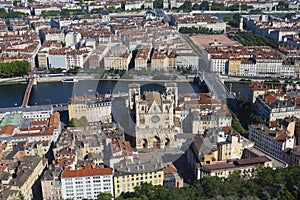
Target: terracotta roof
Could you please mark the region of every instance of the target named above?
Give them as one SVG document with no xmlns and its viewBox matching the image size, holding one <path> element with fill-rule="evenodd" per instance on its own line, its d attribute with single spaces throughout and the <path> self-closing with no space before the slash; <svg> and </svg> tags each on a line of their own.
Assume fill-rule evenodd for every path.
<svg viewBox="0 0 300 200">
<path fill-rule="evenodd" d="M 12 135 L 14 130 L 14 126 L 12 125 L 6 125 L 5 127 L 4 125 L 0 131 L 0 135 L 5 134 L 7 134 Z"/>
<path fill-rule="evenodd" d="M 110 168 L 96 168 L 94 169 L 89 169 L 71 170 L 67 170 L 63 172 L 61 177 L 64 178 L 80 177 L 87 176 L 107 175 L 112 175 L 112 169 Z"/>
<path fill-rule="evenodd" d="M 33 121 L 32 120 L 31 125 L 47 125 L 48 124 L 48 120 L 44 120 L 42 121 Z"/>
<path fill-rule="evenodd" d="M 53 127 L 57 127 L 59 122 L 59 116 L 60 116 L 59 112 L 55 112 L 50 118 L 50 125 L 55 126 Z"/>
</svg>

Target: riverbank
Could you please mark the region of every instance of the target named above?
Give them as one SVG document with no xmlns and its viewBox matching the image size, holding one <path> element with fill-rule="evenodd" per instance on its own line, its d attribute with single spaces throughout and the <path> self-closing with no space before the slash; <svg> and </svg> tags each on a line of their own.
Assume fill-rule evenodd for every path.
<svg viewBox="0 0 300 200">
<path fill-rule="evenodd" d="M 17 83 L 26 84 L 27 82 L 25 78 L 21 77 L 16 77 L 12 78 L 8 78 L 0 79 L 0 85 L 16 84 Z"/>
<path fill-rule="evenodd" d="M 76 79 L 80 81 L 83 80 L 90 80 L 107 81 L 115 81 L 134 82 L 191 82 L 195 81 L 191 78 L 187 79 L 168 80 L 155 80 L 143 78 L 124 79 L 105 78 L 96 78 L 95 76 L 91 75 L 81 75 L 79 76 L 66 76 L 48 77 L 41 77 L 37 79 L 37 82 L 40 83 L 55 82 L 59 82 L 65 79 Z"/>
</svg>

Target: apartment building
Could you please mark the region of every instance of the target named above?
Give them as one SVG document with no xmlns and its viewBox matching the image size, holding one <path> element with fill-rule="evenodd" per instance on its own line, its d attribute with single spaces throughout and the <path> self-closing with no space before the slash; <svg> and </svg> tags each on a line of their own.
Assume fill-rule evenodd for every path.
<svg viewBox="0 0 300 200">
<path fill-rule="evenodd" d="M 273 156 L 281 160 L 283 151 L 289 148 L 293 149 L 295 145 L 295 138 L 293 132 L 292 134 L 288 134 L 283 130 L 278 130 L 271 128 L 268 127 L 264 125 L 250 125 L 249 128 L 249 139 L 254 142 L 257 147 L 263 150 Z"/>
<path fill-rule="evenodd" d="M 42 29 L 39 31 L 42 42 L 47 41 L 56 41 L 63 42 L 64 44 L 65 40 L 65 35 L 61 30 L 53 28 L 44 28 L 46 29 Z"/>
<path fill-rule="evenodd" d="M 117 168 L 118 170 L 114 175 L 114 193 L 115 197 L 117 197 L 123 192 L 133 192 L 135 187 L 140 185 L 143 183 L 148 183 L 154 185 L 163 185 L 164 181 L 164 172 L 161 164 L 145 163 L 143 164 L 125 165 L 119 168 Z"/>
<path fill-rule="evenodd" d="M 181 27 L 201 27 L 213 30 L 214 31 L 221 31 L 226 32 L 226 23 L 220 20 L 216 17 L 207 15 L 200 15 L 192 14 L 194 15 L 186 14 L 178 14 L 172 16 L 172 20 L 176 25 L 178 31 Z"/>
<path fill-rule="evenodd" d="M 274 121 L 278 119 L 283 119 L 287 117 L 291 117 L 293 116 L 300 117 L 300 110 L 298 104 L 299 104 L 299 100 L 297 97 L 284 95 L 282 94 L 272 93 L 268 93 L 257 97 L 254 105 L 257 112 L 260 115 L 268 122 L 270 121 Z"/>
<path fill-rule="evenodd" d="M 101 193 L 108 193 L 112 195 L 114 190 L 113 179 L 113 174 L 112 169 L 108 168 L 90 168 L 86 167 L 86 168 L 74 170 L 66 170 L 62 172 L 61 177 L 61 188 L 62 198 L 65 199 L 69 198 L 74 199 L 82 199 L 86 198 L 93 199 L 97 199 L 97 196 Z"/>
<path fill-rule="evenodd" d="M 269 47 L 249 47 L 235 46 L 227 47 L 217 46 L 215 47 L 206 47 L 205 50 L 207 53 L 207 62 L 209 63 L 210 71 L 215 72 L 222 74 L 226 74 L 235 76 L 256 77 L 289 77 L 293 74 L 295 69 L 292 67 L 287 66 L 283 64 L 284 61 L 281 55 L 273 49 Z"/>
<path fill-rule="evenodd" d="M 62 199 L 61 189 L 61 185 L 60 176 L 61 171 L 62 170 L 53 168 L 53 166 L 49 166 L 50 169 L 44 172 L 43 178 L 41 180 L 41 184 L 43 199 L 46 200 L 55 200 Z"/>
<path fill-rule="evenodd" d="M 173 53 L 169 51 L 161 50 L 154 50 L 153 54 L 151 58 L 151 69 L 154 70 L 163 70 L 168 71 L 166 70 L 176 69 L 176 55 Z"/>
<path fill-rule="evenodd" d="M 86 60 L 88 56 L 89 52 L 88 50 L 71 50 L 64 48 L 60 48 L 62 49 L 57 49 L 49 50 L 48 55 L 48 67 L 51 68 L 59 68 L 67 70 L 77 66 L 83 68 Z"/>
<path fill-rule="evenodd" d="M 106 70 L 113 69 L 124 70 L 128 70 L 130 61 L 131 61 L 132 56 L 132 52 L 130 52 L 124 47 L 120 45 L 118 45 L 113 47 L 112 47 L 106 55 L 105 54 L 104 61 L 104 67 Z"/>
<path fill-rule="evenodd" d="M 32 199 L 33 197 L 33 193 L 32 188 L 34 184 L 42 173 L 46 166 L 46 159 L 35 156 L 24 156 L 20 161 L 19 163 L 15 165 L 15 169 L 16 173 L 14 176 L 12 174 L 8 184 L 3 184 L 10 187 L 10 190 L 14 191 L 15 190 L 22 193 L 24 196 L 26 200 Z"/>
<path fill-rule="evenodd" d="M 150 49 L 138 49 L 137 54 L 135 58 L 135 69 L 138 70 L 145 69 L 146 71 L 147 67 L 147 64 L 150 59 L 150 53 L 151 53 Z"/>
<path fill-rule="evenodd" d="M 79 119 L 82 117 L 86 117 L 89 123 L 90 122 L 111 122 L 111 112 L 112 98 L 109 96 L 103 96 L 96 94 L 98 95 L 92 96 L 76 96 L 69 98 L 68 106 L 69 114 L 69 119 L 75 118 Z"/>
</svg>

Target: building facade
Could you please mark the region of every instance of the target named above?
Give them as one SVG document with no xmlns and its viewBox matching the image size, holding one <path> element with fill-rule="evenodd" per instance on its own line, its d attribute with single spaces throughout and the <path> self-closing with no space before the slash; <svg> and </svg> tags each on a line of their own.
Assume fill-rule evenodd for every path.
<svg viewBox="0 0 300 200">
<path fill-rule="evenodd" d="M 61 173 L 61 186 L 62 198 L 65 199 L 69 198 L 72 199 L 82 199 L 86 198 L 93 199 L 97 199 L 97 196 L 101 193 L 108 193 L 113 195 L 113 176 L 112 169 L 108 168 L 92 168 L 88 169 L 67 170 Z"/>
</svg>

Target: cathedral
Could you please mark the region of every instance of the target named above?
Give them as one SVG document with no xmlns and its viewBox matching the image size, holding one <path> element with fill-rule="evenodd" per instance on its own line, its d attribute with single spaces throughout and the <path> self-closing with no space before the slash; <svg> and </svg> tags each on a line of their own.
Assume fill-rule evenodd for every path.
<svg viewBox="0 0 300 200">
<path fill-rule="evenodd" d="M 176 133 L 174 125 L 174 117 L 175 107 L 178 106 L 178 89 L 176 83 L 165 83 L 166 91 L 162 94 L 157 91 L 148 91 L 141 94 L 140 88 L 140 84 L 129 84 L 129 108 L 135 123 L 135 142 L 137 150 L 158 149 L 164 148 L 168 146 L 172 146 Z"/>
</svg>

